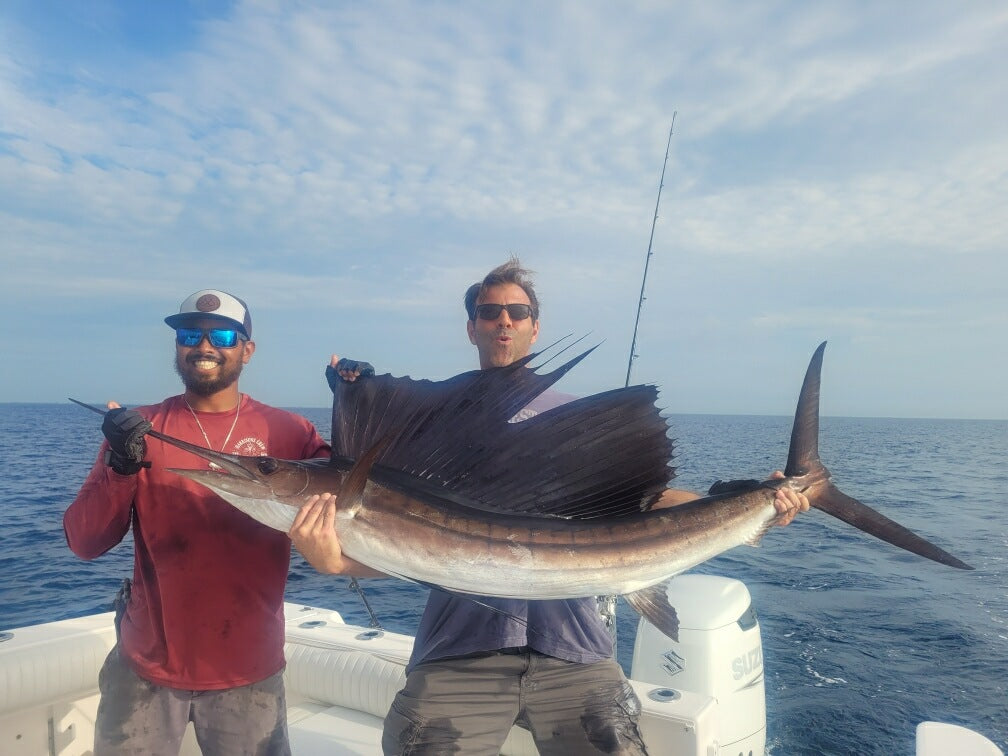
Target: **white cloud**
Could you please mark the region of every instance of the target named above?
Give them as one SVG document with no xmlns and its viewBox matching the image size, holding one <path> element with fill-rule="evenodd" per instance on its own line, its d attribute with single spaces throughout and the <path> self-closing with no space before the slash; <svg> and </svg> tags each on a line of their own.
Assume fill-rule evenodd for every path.
<svg viewBox="0 0 1008 756">
<path fill-rule="evenodd" d="M 591 329 L 612 342 L 608 364 L 619 365 L 617 336 L 630 327 L 669 121 L 678 112 L 656 237 L 662 261 L 653 271 L 647 315 L 714 341 L 747 329 L 793 333 L 815 326 L 850 335 L 889 325 L 913 340 L 914 314 L 938 312 L 927 299 L 941 291 L 945 313 L 978 334 L 994 334 L 1005 313 L 988 289 L 1006 274 L 1003 206 L 1008 172 L 1008 139 L 1002 134 L 1008 98 L 1003 40 L 1008 14 L 1000 3 L 790 4 L 761 5 L 557 3 L 534 9 L 524 4 L 390 3 L 333 6 L 323 3 L 239 2 L 223 17 L 198 21 L 191 36 L 152 55 L 126 45 L 119 57 L 70 48 L 47 56 L 46 36 L 11 22 L 0 33 L 0 258 L 7 266 L 0 294 L 22 312 L 45 291 L 86 310 L 89 297 L 117 297 L 159 311 L 209 278 L 226 280 L 281 321 L 306 301 L 311 318 L 324 320 L 326 311 L 370 313 L 361 329 L 395 328 L 395 317 L 414 316 L 421 332 L 448 334 L 464 284 L 515 251 L 540 274 L 549 322 L 563 330 Z M 988 314 L 951 304 L 951 288 L 961 300 L 988 303 Z M 105 13 L 94 34 L 116 34 L 117 14 Z M 893 292 L 894 306 L 876 306 L 868 299 Z M 717 292 L 717 316 L 697 318 Z M 829 285 L 788 288 L 792 279 Z M 759 293 L 773 305 L 753 308 Z M 411 345 L 408 359 L 427 360 Z"/>
</svg>

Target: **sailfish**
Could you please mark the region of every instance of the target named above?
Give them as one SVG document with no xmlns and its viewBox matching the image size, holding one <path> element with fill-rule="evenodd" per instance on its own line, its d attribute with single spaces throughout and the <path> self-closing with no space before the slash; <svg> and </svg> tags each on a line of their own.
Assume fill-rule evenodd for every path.
<svg viewBox="0 0 1008 756">
<path fill-rule="evenodd" d="M 467 372 L 439 382 L 385 374 L 334 387 L 331 459 L 302 461 L 229 455 L 153 432 L 151 436 L 188 450 L 210 462 L 211 469 L 175 469 L 171 471 L 201 483 L 250 516 L 271 527 L 288 531 L 299 507 L 314 493 L 338 494 L 336 526 L 343 554 L 387 574 L 460 594 L 537 600 L 619 594 L 668 636 L 678 639 L 678 620 L 666 597 L 665 580 L 736 546 L 757 544 L 778 517 L 773 503 L 778 487 L 802 491 L 812 506 L 898 547 L 953 568 L 973 569 L 957 557 L 839 490 L 819 457 L 819 398 L 824 342 L 814 351 L 799 395 L 784 476 L 667 508 L 652 508 L 675 475 L 669 424 L 657 406 L 657 387 L 650 385 L 629 386 L 581 398 L 516 423 L 514 415 L 586 357 L 591 348 L 549 372 L 529 366 L 541 351 L 503 367 Z"/>
</svg>

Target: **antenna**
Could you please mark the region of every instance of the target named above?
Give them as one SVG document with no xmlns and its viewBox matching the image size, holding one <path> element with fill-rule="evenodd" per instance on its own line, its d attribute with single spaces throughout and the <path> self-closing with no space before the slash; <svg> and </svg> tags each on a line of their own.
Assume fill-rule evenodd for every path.
<svg viewBox="0 0 1008 756">
<path fill-rule="evenodd" d="M 677 111 L 674 111 L 668 137 L 665 156 L 658 189 L 654 218 L 652 224 L 642 280 L 640 296 L 636 316 L 626 375 L 625 387 L 629 386 L 632 365 L 637 356 L 636 351 L 636 344 L 638 329 L 642 307 L 645 299 L 645 287 L 649 263 L 652 255 L 652 246 L 663 184 L 675 119 Z"/>
</svg>

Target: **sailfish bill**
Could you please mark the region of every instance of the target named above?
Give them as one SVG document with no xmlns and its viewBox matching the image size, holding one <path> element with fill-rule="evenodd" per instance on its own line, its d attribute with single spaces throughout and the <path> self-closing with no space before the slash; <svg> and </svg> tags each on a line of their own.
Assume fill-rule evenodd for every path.
<svg viewBox="0 0 1008 756">
<path fill-rule="evenodd" d="M 299 508 L 312 494 L 338 493 L 336 526 L 345 555 L 388 574 L 462 594 L 537 600 L 620 594 L 671 638 L 678 638 L 678 621 L 661 585 L 665 580 L 740 544 L 755 545 L 776 520 L 775 492 L 784 486 L 804 493 L 813 506 L 891 544 L 954 568 L 973 569 L 968 564 L 835 488 L 818 454 L 819 390 L 824 343 L 814 352 L 800 393 L 784 479 L 769 479 L 747 490 L 708 496 L 675 507 L 653 508 L 674 475 L 669 428 L 656 406 L 657 390 L 652 386 L 631 386 L 575 400 L 520 422 L 508 421 L 589 353 L 583 353 L 547 374 L 528 366 L 537 353 L 506 367 L 471 372 L 438 382 L 382 375 L 336 386 L 334 398 L 331 460 L 296 461 L 224 454 L 154 433 L 154 438 L 187 449 L 210 462 L 213 470 L 172 470 L 204 485 L 259 522 L 288 531 Z"/>
</svg>

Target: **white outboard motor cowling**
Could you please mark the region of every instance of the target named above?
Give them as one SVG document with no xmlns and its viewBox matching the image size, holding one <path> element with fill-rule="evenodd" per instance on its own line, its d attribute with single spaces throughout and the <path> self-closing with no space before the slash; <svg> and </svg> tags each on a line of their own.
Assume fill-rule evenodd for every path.
<svg viewBox="0 0 1008 756">
<path fill-rule="evenodd" d="M 636 680 L 709 696 L 715 700 L 717 708 L 717 756 L 762 756 L 765 750 L 766 718 L 763 662 L 760 630 L 748 589 L 738 580 L 709 575 L 685 574 L 669 580 L 667 594 L 680 619 L 679 642 L 673 641 L 644 619 L 639 622 L 633 654 L 631 677 Z"/>
</svg>

